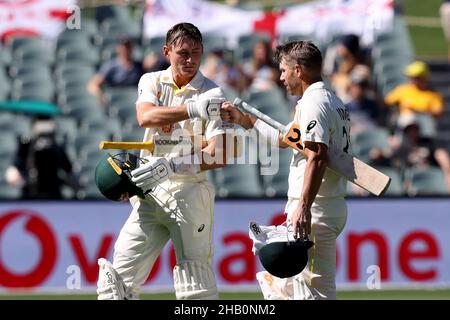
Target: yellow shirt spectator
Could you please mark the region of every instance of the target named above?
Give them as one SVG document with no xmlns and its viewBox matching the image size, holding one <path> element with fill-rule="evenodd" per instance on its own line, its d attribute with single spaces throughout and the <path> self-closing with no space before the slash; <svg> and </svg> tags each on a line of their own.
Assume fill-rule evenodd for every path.
<svg viewBox="0 0 450 320">
<path fill-rule="evenodd" d="M 417 113 L 427 113 L 436 117 L 442 114 L 444 108 L 443 97 L 438 93 L 428 88 L 428 80 L 430 75 L 430 71 L 427 64 L 421 61 L 416 61 L 406 66 L 404 74 L 410 78 L 410 83 L 399 85 L 390 92 L 389 92 L 385 98 L 385 103 L 388 105 L 398 105 L 400 114 L 402 116 Z"/>
<path fill-rule="evenodd" d="M 388 105 L 398 105 L 400 114 L 408 114 L 416 112 L 421 113 L 428 113 L 437 116 L 443 112 L 444 106 L 442 96 L 437 92 L 427 89 L 424 90 L 420 89 L 413 83 L 399 85 L 385 96 L 385 103 Z"/>
</svg>

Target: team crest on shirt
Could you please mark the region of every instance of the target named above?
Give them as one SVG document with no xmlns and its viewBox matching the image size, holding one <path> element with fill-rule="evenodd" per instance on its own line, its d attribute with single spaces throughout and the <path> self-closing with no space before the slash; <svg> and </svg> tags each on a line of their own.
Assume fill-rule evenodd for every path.
<svg viewBox="0 0 450 320">
<path fill-rule="evenodd" d="M 161 131 L 166 134 L 168 134 L 172 133 L 173 125 L 171 124 L 167 125 L 165 125 L 161 127 Z"/>
</svg>

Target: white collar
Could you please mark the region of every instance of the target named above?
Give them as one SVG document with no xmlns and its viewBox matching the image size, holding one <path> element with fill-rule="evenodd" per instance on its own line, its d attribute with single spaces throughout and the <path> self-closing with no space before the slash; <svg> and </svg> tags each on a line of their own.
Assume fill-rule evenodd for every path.
<svg viewBox="0 0 450 320">
<path fill-rule="evenodd" d="M 193 90 L 195 91 L 201 89 L 202 86 L 204 81 L 204 77 L 202 73 L 198 71 L 193 78 L 187 85 L 182 88 L 179 88 L 173 79 L 172 70 L 171 72 L 171 67 L 167 68 L 167 69 L 162 71 L 161 77 L 161 81 L 162 83 L 171 84 L 178 88 L 180 90 Z"/>
</svg>

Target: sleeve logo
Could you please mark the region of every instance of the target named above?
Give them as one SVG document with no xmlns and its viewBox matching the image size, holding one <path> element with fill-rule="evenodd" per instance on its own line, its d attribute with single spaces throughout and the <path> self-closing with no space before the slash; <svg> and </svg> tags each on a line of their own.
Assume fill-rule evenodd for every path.
<svg viewBox="0 0 450 320">
<path fill-rule="evenodd" d="M 317 123 L 317 122 L 316 120 L 312 120 L 308 125 L 307 128 L 307 132 L 308 132 L 314 128 Z"/>
</svg>

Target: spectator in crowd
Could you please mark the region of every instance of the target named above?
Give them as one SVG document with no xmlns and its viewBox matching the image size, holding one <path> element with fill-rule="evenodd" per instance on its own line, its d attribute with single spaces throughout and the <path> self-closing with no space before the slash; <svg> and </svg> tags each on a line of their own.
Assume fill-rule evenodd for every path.
<svg viewBox="0 0 450 320">
<path fill-rule="evenodd" d="M 333 89 L 341 100 L 345 103 L 349 102 L 350 98 L 347 89 L 350 82 L 350 72 L 357 66 L 365 67 L 370 74 L 368 66 L 370 63 L 365 50 L 361 49 L 359 38 L 357 35 L 352 34 L 348 34 L 341 37 L 337 44 L 329 49 L 326 54 L 324 66 L 324 74 L 329 77 Z"/>
<path fill-rule="evenodd" d="M 404 117 L 410 117 L 415 114 L 427 114 L 433 116 L 433 118 L 438 118 L 442 115 L 444 107 L 443 98 L 440 94 L 429 87 L 429 82 L 430 72 L 427 64 L 421 61 L 415 61 L 406 67 L 405 71 L 405 75 L 409 77 L 409 81 L 396 87 L 385 96 L 385 104 L 388 106 L 398 106 L 398 114 L 397 125 L 402 122 Z"/>
<path fill-rule="evenodd" d="M 441 5 L 440 8 L 440 13 L 442 26 L 444 34 L 448 44 L 448 57 L 450 62 L 450 0 L 444 0 Z"/>
<path fill-rule="evenodd" d="M 112 87 L 129 87 L 134 88 L 138 83 L 140 78 L 144 72 L 142 62 L 133 59 L 133 45 L 131 39 L 127 36 L 121 36 L 118 41 L 116 48 L 117 52 L 117 57 L 104 63 L 101 67 L 98 73 L 94 75 L 88 84 L 88 91 L 97 97 L 102 105 L 106 105 L 106 102 L 102 88 L 103 86 Z"/>
<path fill-rule="evenodd" d="M 224 51 L 220 49 L 213 49 L 206 56 L 200 70 L 206 77 L 212 80 L 225 91 L 231 90 L 236 92 L 236 94 L 241 94 L 247 89 L 247 80 L 241 67 L 237 63 L 236 65 L 229 59 L 227 59 Z"/>
<path fill-rule="evenodd" d="M 32 131 L 33 135 L 31 139 L 26 141 L 21 141 L 12 166 L 9 167 L 6 172 L 6 179 L 12 187 L 22 187 L 22 198 L 27 199 L 62 199 L 61 187 L 66 184 L 70 185 L 72 188 L 77 189 L 78 185 L 72 173 L 72 166 L 63 147 L 56 142 L 55 135 L 56 126 L 53 120 L 45 119 L 37 119 L 34 124 Z M 61 177 L 61 173 L 64 173 L 64 177 Z"/>
<path fill-rule="evenodd" d="M 391 166 L 401 170 L 409 168 L 426 169 L 432 166 L 436 166 L 440 167 L 444 175 L 450 194 L 450 157 L 447 150 L 437 145 L 433 138 L 421 135 L 420 124 L 414 114 L 403 118 L 400 124 L 401 134 L 391 136 L 388 141 L 385 149 L 373 148 L 369 154 L 372 165 L 385 166 Z"/>
<path fill-rule="evenodd" d="M 278 82 L 278 71 L 272 59 L 273 54 L 269 42 L 262 40 L 256 43 L 253 49 L 252 59 L 247 63 L 243 65 L 243 70 L 247 78 L 249 90 L 260 91 L 267 91 L 277 86 Z"/>
<path fill-rule="evenodd" d="M 368 69 L 358 64 L 349 74 L 349 83 L 347 89 L 347 93 L 349 97 L 349 101 L 346 106 L 351 116 L 352 134 L 357 134 L 364 131 L 372 129 L 382 124 L 382 118 L 380 104 L 376 97 L 375 92 L 372 88 L 370 82 L 370 75 Z"/>
<path fill-rule="evenodd" d="M 219 87 L 223 87 L 227 85 L 228 81 L 228 73 L 229 69 L 222 50 L 218 49 L 208 52 L 202 64 L 200 69 L 203 74 L 208 78 L 214 81 Z"/>
<path fill-rule="evenodd" d="M 169 61 L 162 54 L 158 54 L 154 52 L 150 52 L 145 58 L 144 56 L 143 66 L 144 72 L 154 72 L 163 70 L 167 69 L 170 65 Z"/>
</svg>

